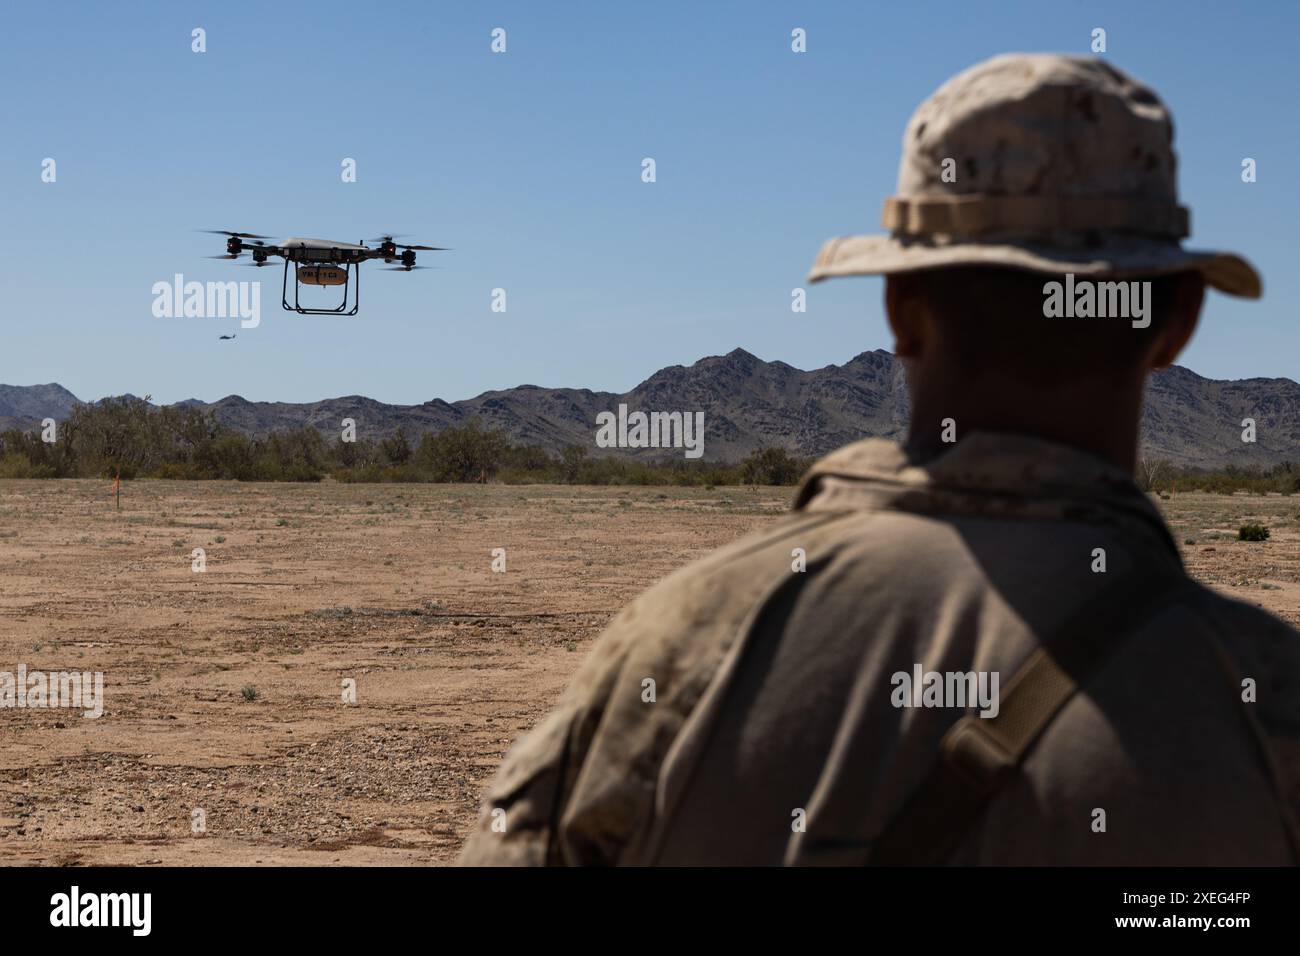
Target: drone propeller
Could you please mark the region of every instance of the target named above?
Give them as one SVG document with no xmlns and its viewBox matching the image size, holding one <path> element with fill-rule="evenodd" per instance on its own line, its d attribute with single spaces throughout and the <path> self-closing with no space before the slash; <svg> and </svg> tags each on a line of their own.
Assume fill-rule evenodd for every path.
<svg viewBox="0 0 1300 956">
<path fill-rule="evenodd" d="M 409 237 L 410 234 L 399 234 L 388 234 L 364 241 L 380 244 L 391 243 L 397 248 L 430 251 L 447 251 L 445 247 L 436 247 L 424 245 L 411 245 L 393 242 L 397 238 Z"/>
<path fill-rule="evenodd" d="M 380 271 L 400 271 L 407 272 L 414 269 L 418 270 L 429 269 L 437 269 L 438 267 L 415 265 L 410 266 L 381 267 Z"/>
<path fill-rule="evenodd" d="M 225 235 L 231 237 L 254 239 L 266 239 L 272 237 L 256 234 L 238 232 L 234 232 L 222 230 L 197 230 L 205 233 Z"/>
<path fill-rule="evenodd" d="M 207 256 L 205 258 L 225 260 L 234 260 L 241 257 L 237 254 L 225 254 L 221 255 L 213 255 Z"/>
<path fill-rule="evenodd" d="M 247 267 L 255 267 L 259 268 L 272 264 L 266 260 L 261 260 L 259 261 L 255 260 L 250 262 L 241 263 L 242 266 Z"/>
</svg>

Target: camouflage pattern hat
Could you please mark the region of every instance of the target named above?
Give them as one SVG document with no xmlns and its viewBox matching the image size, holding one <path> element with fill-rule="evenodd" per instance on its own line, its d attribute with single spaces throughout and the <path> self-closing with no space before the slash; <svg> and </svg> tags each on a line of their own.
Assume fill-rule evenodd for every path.
<svg viewBox="0 0 1300 956">
<path fill-rule="evenodd" d="M 1060 275 L 1135 277 L 1199 270 L 1209 286 L 1234 295 L 1258 299 L 1262 281 L 1253 266 L 1236 254 L 1182 249 L 1179 241 L 1189 233 L 1189 210 L 1178 204 L 1172 119 L 1155 92 L 1098 58 L 1046 54 L 1007 54 L 985 61 L 950 79 L 919 107 L 906 128 L 896 196 L 886 199 L 882 220 L 890 235 L 836 237 L 824 244 L 809 276 L 812 282 L 835 276 L 881 274 L 956 265 L 1007 266 Z"/>
</svg>

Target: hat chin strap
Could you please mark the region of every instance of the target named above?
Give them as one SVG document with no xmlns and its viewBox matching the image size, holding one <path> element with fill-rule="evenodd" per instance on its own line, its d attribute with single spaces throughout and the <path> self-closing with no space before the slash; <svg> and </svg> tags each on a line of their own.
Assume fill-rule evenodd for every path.
<svg viewBox="0 0 1300 956">
<path fill-rule="evenodd" d="M 1174 202 L 1122 197 L 1000 196 L 971 195 L 944 197 L 887 197 L 882 214 L 882 225 L 898 235 L 937 235 L 971 238 L 1000 234 L 1026 240 L 1092 232 L 1179 241 L 1190 233 L 1189 209 Z"/>
</svg>

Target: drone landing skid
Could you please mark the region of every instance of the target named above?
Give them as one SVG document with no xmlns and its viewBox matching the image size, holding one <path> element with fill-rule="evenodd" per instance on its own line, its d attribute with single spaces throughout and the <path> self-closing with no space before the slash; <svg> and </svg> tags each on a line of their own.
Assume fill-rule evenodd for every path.
<svg viewBox="0 0 1300 956">
<path fill-rule="evenodd" d="M 284 272 L 282 284 L 282 307 L 288 311 L 294 311 L 303 315 L 335 315 L 352 316 L 358 314 L 359 304 L 359 263 L 352 262 L 336 264 L 345 270 L 346 276 L 343 286 L 343 300 L 337 308 L 327 309 L 304 308 L 300 303 L 299 292 L 301 285 L 298 274 L 300 263 L 293 262 L 295 277 L 295 302 L 291 305 L 287 300 L 287 282 L 290 260 L 286 259 L 284 263 Z M 352 305 L 348 309 L 349 291 L 351 289 Z"/>
</svg>

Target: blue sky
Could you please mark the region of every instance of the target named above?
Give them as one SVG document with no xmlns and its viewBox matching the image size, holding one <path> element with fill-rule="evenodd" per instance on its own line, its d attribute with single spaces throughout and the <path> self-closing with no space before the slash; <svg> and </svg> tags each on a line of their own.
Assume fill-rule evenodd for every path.
<svg viewBox="0 0 1300 956">
<path fill-rule="evenodd" d="M 889 347 L 878 279 L 841 280 L 811 287 L 805 315 L 788 306 L 824 238 L 878 229 L 880 201 L 894 189 L 901 133 L 913 108 L 948 76 L 990 55 L 1013 50 L 1087 52 L 1092 27 L 1107 29 L 1109 59 L 1154 86 L 1175 112 L 1183 200 L 1193 208 L 1193 247 L 1241 250 L 1263 271 L 1266 297 L 1256 304 L 1210 295 L 1201 330 L 1182 363 L 1209 377 L 1300 376 L 1297 168 L 1300 4 L 1270 0 L 1230 12 L 1209 3 L 607 3 L 398 3 L 372 4 L 11 4 L 0 41 L 4 146 L 0 153 L 0 247 L 7 320 L 0 356 L 0 383 L 60 382 L 84 399 L 131 391 L 168 402 L 188 397 L 299 401 L 356 393 L 407 404 L 522 384 L 626 390 L 660 367 L 741 348 L 806 369 L 841 363 L 863 350 Z M 258 271 L 203 257 L 223 250 L 201 227 L 358 240 L 396 230 L 455 251 L 421 256 L 441 270 L 403 274 L 364 269 L 358 317 L 301 317 L 278 308 L 279 269 Z M 189 280 L 262 279 L 262 325 L 242 331 L 234 319 L 155 319 L 151 286 L 180 272 Z M 1240 183 L 1241 158 L 1258 160 L 1259 182 Z M 494 56 L 489 47 L 493 27 L 507 30 L 507 53 Z M 808 53 L 790 52 L 792 28 L 807 29 Z M 508 312 L 489 310 L 494 287 L 507 289 Z M 57 183 L 40 182 L 43 158 L 57 160 Z M 358 182 L 342 183 L 340 162 L 357 159 Z M 658 182 L 641 182 L 642 158 L 656 159 Z M 191 52 L 192 28 L 206 29 L 207 53 Z"/>
</svg>

